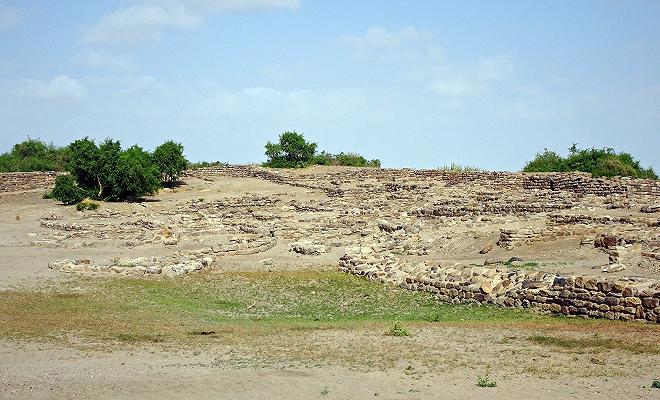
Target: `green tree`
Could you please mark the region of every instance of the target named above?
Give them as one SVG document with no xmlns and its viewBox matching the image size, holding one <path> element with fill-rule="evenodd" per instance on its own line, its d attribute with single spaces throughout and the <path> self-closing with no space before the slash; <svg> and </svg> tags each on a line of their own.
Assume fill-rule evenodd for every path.
<svg viewBox="0 0 660 400">
<path fill-rule="evenodd" d="M 526 164 L 523 170 L 525 172 L 561 172 L 566 170 L 564 163 L 566 162 L 560 155 L 546 148 L 542 153 L 537 153 L 534 159 Z"/>
<path fill-rule="evenodd" d="M 305 167 L 312 164 L 314 161 L 317 145 L 317 143 L 307 142 L 302 134 L 294 131 L 288 131 L 283 133 L 279 137 L 279 143 L 274 143 L 268 142 L 265 146 L 265 154 L 268 159 L 264 165 L 277 168 L 296 168 Z"/>
<path fill-rule="evenodd" d="M 69 205 L 77 203 L 84 199 L 86 194 L 84 190 L 77 186 L 73 176 L 67 174 L 65 175 L 58 176 L 55 182 L 55 186 L 49 196 L 50 197 L 60 201 L 65 204 Z"/>
<path fill-rule="evenodd" d="M 68 146 L 69 152 L 69 159 L 67 165 L 67 170 L 75 179 L 80 187 L 87 188 L 99 187 L 99 150 L 95 142 L 87 137 L 74 141 Z"/>
<path fill-rule="evenodd" d="M 152 159 L 151 155 L 138 146 L 134 145 L 120 153 L 112 185 L 111 197 L 114 199 L 132 199 L 155 193 L 161 186 L 160 172 Z"/>
<path fill-rule="evenodd" d="M 611 148 L 601 148 L 581 149 L 577 147 L 577 144 L 573 144 L 569 149 L 569 155 L 565 158 L 547 149 L 542 153 L 538 153 L 534 159 L 526 164 L 523 170 L 525 172 L 551 172 L 578 171 L 590 173 L 595 177 L 627 176 L 648 179 L 659 179 L 651 167 L 645 169 L 641 167 L 639 161 L 635 160 L 630 154 L 625 152 L 617 153 Z"/>
<path fill-rule="evenodd" d="M 39 139 L 32 139 L 28 137 L 28 139 L 13 146 L 11 151 L 0 155 L 0 172 L 39 171 L 60 171 L 64 170 L 65 163 L 67 154 L 65 149 L 57 147 L 52 144 L 47 144 Z"/>
<path fill-rule="evenodd" d="M 162 144 L 155 149 L 153 153 L 153 159 L 165 181 L 170 183 L 176 181 L 181 173 L 186 169 L 188 162 L 183 154 L 184 146 L 181 144 L 170 140 Z"/>
<path fill-rule="evenodd" d="M 96 166 L 97 186 L 98 184 L 97 198 L 104 198 L 110 196 L 112 192 L 112 186 L 116 178 L 117 169 L 121 152 L 121 143 L 108 138 L 98 147 Z"/>
</svg>

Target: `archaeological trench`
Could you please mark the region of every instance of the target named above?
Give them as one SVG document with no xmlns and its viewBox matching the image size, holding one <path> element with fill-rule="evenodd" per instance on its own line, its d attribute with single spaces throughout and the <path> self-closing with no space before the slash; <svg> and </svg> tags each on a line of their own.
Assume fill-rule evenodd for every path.
<svg viewBox="0 0 660 400">
<path fill-rule="evenodd" d="M 6 236 L 0 246 L 69 249 L 73 257 L 52 260 L 42 268 L 74 274 L 176 277 L 206 269 L 221 269 L 241 262 L 276 267 L 280 264 L 335 265 L 342 271 L 403 289 L 433 292 L 443 302 L 471 302 L 510 307 L 528 307 L 555 314 L 660 323 L 660 182 L 620 178 L 594 179 L 586 174 L 536 174 L 481 172 L 460 173 L 432 170 L 317 167 L 300 170 L 274 170 L 253 166 L 225 166 L 188 171 L 180 187 L 165 190 L 154 199 L 183 192 L 189 196 L 176 198 L 169 208 L 154 201 L 128 204 L 124 207 L 104 205 L 96 212 L 76 212 L 74 207 L 57 206 L 54 200 L 44 200 L 43 212 L 37 218 L 39 231 L 24 239 Z M 20 193 L 40 194 L 53 185 L 57 173 L 0 173 L 0 197 L 7 199 Z M 143 250 L 147 255 L 96 260 L 86 255 L 105 248 L 130 249 L 133 256 Z M 268 183 L 268 191 L 257 185 L 256 190 L 212 191 L 214 183 L 241 187 L 252 182 Z"/>
</svg>

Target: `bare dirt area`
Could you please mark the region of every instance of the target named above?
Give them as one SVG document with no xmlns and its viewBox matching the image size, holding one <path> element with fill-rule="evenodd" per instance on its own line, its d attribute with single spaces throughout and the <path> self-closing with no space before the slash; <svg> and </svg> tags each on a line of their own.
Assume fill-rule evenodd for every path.
<svg viewBox="0 0 660 400">
<path fill-rule="evenodd" d="M 625 181 L 593 182 L 582 177 L 531 178 L 517 174 L 455 174 L 430 171 L 318 167 L 284 172 L 246 166 L 191 171 L 181 184 L 140 202 L 102 203 L 99 210 L 80 212 L 41 197 L 45 189 L 0 192 L 0 398 L 226 398 L 231 399 L 326 398 L 445 399 L 492 398 L 658 398 L 660 390 L 650 386 L 660 378 L 660 295 L 660 203 L 655 186 Z"/>
</svg>

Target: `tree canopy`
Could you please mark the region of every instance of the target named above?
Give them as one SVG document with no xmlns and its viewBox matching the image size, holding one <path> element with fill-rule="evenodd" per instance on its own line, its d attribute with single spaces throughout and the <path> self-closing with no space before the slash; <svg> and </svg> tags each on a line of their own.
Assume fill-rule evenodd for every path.
<svg viewBox="0 0 660 400">
<path fill-rule="evenodd" d="M 269 142 L 265 145 L 267 161 L 262 165 L 277 168 L 300 168 L 312 165 L 333 165 L 367 167 L 380 167 L 380 162 L 378 159 L 368 160 L 359 154 L 342 152 L 338 154 L 333 154 L 323 151 L 316 155 L 317 143 L 307 142 L 302 134 L 294 131 L 288 131 L 280 134 L 279 142 L 275 143 Z"/>
<path fill-rule="evenodd" d="M 658 179 L 658 177 L 651 167 L 647 168 L 641 167 L 640 162 L 636 160 L 628 153 L 623 152 L 617 153 L 611 148 L 603 148 L 579 149 L 576 143 L 569 148 L 569 153 L 567 157 L 563 157 L 555 152 L 546 149 L 542 152 L 537 154 L 535 158 L 527 163 L 522 171 L 527 172 L 567 172 L 578 171 L 590 173 L 595 177 L 627 176 L 632 177 L 650 179 Z"/>
<path fill-rule="evenodd" d="M 73 142 L 66 148 L 67 155 L 66 170 L 70 175 L 58 178 L 54 188 L 50 195 L 66 204 L 77 202 L 86 197 L 99 200 L 110 200 L 114 201 L 139 198 L 157 192 L 164 182 L 170 183 L 176 180 L 187 165 L 187 161 L 183 155 L 183 146 L 170 140 L 157 147 L 153 154 L 136 145 L 123 150 L 119 141 L 107 139 L 98 146 L 94 140 L 87 137 Z"/>
</svg>

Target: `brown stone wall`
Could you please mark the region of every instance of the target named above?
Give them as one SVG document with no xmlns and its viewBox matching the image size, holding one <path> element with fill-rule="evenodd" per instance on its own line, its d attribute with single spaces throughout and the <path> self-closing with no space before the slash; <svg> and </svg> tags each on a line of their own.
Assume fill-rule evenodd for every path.
<svg viewBox="0 0 660 400">
<path fill-rule="evenodd" d="M 61 172 L 48 171 L 44 172 L 26 172 L 0 173 L 0 193 L 11 192 L 16 192 L 39 189 L 50 189 L 54 184 L 56 177 L 64 173 Z"/>
<path fill-rule="evenodd" d="M 470 302 L 508 307 L 531 307 L 558 314 L 622 320 L 640 320 L 660 324 L 660 280 L 631 277 L 612 277 L 561 275 L 541 272 L 526 272 L 514 269 L 465 266 L 440 266 L 421 263 L 408 264 L 399 260 L 370 255 L 364 255 L 365 251 L 359 249 L 351 254 L 344 255 L 340 260 L 339 267 L 342 271 L 361 276 L 377 282 L 394 284 L 406 289 L 433 292 L 440 300 L 452 302 Z"/>
</svg>

